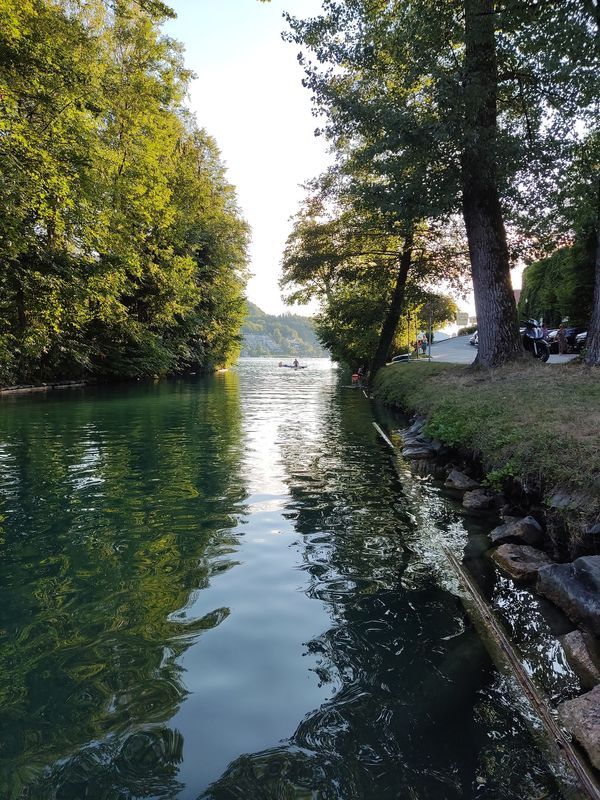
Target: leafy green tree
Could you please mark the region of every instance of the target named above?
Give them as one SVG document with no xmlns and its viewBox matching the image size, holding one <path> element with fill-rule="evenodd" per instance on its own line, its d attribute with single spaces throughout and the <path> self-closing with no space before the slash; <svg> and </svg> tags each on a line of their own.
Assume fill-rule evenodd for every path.
<svg viewBox="0 0 600 800">
<path fill-rule="evenodd" d="M 139 376 L 211 368 L 235 358 L 243 314 L 247 232 L 213 140 L 198 128 L 183 106 L 190 75 L 183 64 L 180 46 L 161 34 L 160 25 L 172 12 L 160 2 L 51 0 L 2 0 L 0 7 L 0 92 L 2 96 L 0 149 L 6 168 L 0 178 L 0 196 L 4 211 L 0 226 L 0 380 L 35 380 L 88 376 Z"/>
<path fill-rule="evenodd" d="M 284 254 L 282 285 L 290 302 L 319 299 L 322 309 L 316 318 L 317 334 L 336 359 L 354 365 L 370 362 L 372 375 L 399 345 L 395 341 L 403 309 L 420 304 L 424 292 L 436 286 L 442 277 L 449 283 L 459 287 L 466 268 L 464 253 L 460 253 L 461 242 L 452 237 L 453 227 L 450 222 L 442 226 L 415 223 L 409 237 L 402 236 L 402 226 L 393 224 L 382 200 L 363 199 L 371 184 L 363 182 L 366 177 L 350 171 L 351 162 L 347 162 L 348 177 L 354 181 L 349 188 L 332 179 L 331 172 L 315 183 L 305 206 L 298 214 Z"/>
<path fill-rule="evenodd" d="M 581 237 L 574 245 L 560 248 L 551 255 L 532 263 L 523 271 L 523 288 L 519 301 L 519 312 L 524 317 L 543 318 L 548 325 L 558 326 L 564 318 L 568 318 L 574 325 L 587 326 L 591 316 L 594 289 L 596 236 L 593 230 L 585 238 Z"/>
</svg>

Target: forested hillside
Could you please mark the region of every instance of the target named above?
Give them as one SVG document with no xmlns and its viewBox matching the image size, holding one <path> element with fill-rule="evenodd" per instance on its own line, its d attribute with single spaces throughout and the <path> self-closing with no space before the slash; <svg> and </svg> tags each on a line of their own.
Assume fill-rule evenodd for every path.
<svg viewBox="0 0 600 800">
<path fill-rule="evenodd" d="M 248 314 L 241 331 L 243 338 L 241 356 L 285 356 L 324 357 L 329 355 L 321 346 L 316 336 L 312 319 L 298 315 L 288 314 L 276 316 L 267 314 L 252 303 L 248 303 Z"/>
<path fill-rule="evenodd" d="M 191 75 L 185 68 L 179 45 L 161 34 L 161 23 L 172 14 L 161 2 L 128 0 L 75 2 L 68 0 L 5 0 L 0 9 L 0 153 L 2 158 L 0 236 L 0 382 L 87 377 L 128 377 L 206 369 L 229 362 L 239 351 L 239 329 L 243 318 L 247 228 L 238 211 L 233 187 L 227 182 L 217 146 L 183 105 Z"/>
</svg>

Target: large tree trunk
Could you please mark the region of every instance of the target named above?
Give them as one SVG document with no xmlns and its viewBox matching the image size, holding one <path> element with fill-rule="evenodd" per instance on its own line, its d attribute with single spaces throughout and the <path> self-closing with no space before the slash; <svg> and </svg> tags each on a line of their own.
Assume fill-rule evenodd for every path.
<svg viewBox="0 0 600 800">
<path fill-rule="evenodd" d="M 522 351 L 515 300 L 511 284 L 508 249 L 498 190 L 496 164 L 497 110 L 497 69 L 494 28 L 494 0 L 464 0 L 465 18 L 465 125 L 462 166 L 463 213 L 469 247 L 477 318 L 479 343 L 477 363 L 487 368 L 496 367 L 517 357 Z"/>
<path fill-rule="evenodd" d="M 585 362 L 589 365 L 600 365 L 600 180 L 598 184 L 597 208 L 596 231 L 595 275 L 595 285 L 594 298 L 591 318 L 586 345 L 585 358 Z"/>
<path fill-rule="evenodd" d="M 591 319 L 588 332 L 585 355 L 585 363 L 589 365 L 600 365 L 600 178 L 597 187 L 596 218 L 596 243 L 595 266 L 595 288 Z M 594 14 L 596 26 L 596 54 L 600 56 L 600 4 L 597 0 L 594 9 Z"/>
<path fill-rule="evenodd" d="M 370 366 L 370 384 L 373 381 L 378 370 L 385 365 L 399 322 L 403 306 L 406 283 L 412 260 L 413 232 L 411 231 L 406 237 L 399 263 L 392 298 L 381 331 L 376 352 Z"/>
</svg>

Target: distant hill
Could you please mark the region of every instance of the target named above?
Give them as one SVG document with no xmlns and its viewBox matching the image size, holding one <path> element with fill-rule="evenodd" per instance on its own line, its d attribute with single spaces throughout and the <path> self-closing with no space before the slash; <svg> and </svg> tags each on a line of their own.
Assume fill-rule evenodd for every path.
<svg viewBox="0 0 600 800">
<path fill-rule="evenodd" d="M 311 318 L 293 314 L 271 315 L 267 314 L 255 305 L 248 302 L 248 314 L 241 331 L 243 339 L 241 351 L 241 356 L 287 356 L 310 357 L 325 357 L 329 355 L 321 346 L 315 334 Z"/>
</svg>

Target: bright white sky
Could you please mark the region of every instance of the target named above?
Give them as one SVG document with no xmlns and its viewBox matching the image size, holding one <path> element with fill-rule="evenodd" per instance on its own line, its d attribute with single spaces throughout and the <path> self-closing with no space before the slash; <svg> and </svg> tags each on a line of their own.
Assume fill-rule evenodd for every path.
<svg viewBox="0 0 600 800">
<path fill-rule="evenodd" d="M 252 229 L 251 260 L 250 268 L 254 276 L 249 283 L 247 293 L 250 300 L 269 313 L 280 313 L 286 309 L 281 300 L 278 285 L 281 257 L 285 241 L 291 229 L 289 217 L 297 211 L 304 194 L 299 185 L 322 171 L 328 162 L 325 141 L 313 135 L 317 122 L 311 115 L 310 92 L 301 85 L 303 73 L 296 59 L 298 47 L 281 41 L 281 31 L 286 28 L 282 10 L 303 18 L 318 14 L 321 8 L 321 0 L 274 0 L 264 4 L 254 0 L 167 0 L 178 16 L 165 26 L 165 32 L 183 43 L 186 49 L 185 64 L 198 75 L 191 88 L 191 107 L 196 113 L 199 124 L 215 137 L 228 171 L 228 179 L 237 189 L 239 204 Z"/>
</svg>

